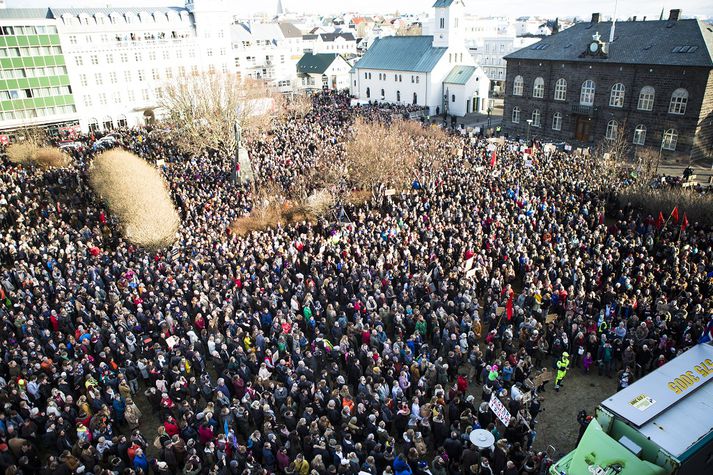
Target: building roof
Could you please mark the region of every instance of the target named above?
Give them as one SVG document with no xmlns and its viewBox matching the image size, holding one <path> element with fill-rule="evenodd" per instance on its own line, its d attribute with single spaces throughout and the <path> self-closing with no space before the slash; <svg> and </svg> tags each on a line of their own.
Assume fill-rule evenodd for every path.
<svg viewBox="0 0 713 475">
<path fill-rule="evenodd" d="M 336 39 L 340 37 L 347 41 L 356 41 L 352 33 L 340 33 L 334 32 L 336 33 L 323 33 L 319 35 L 324 42 L 332 42 L 336 40 Z"/>
<path fill-rule="evenodd" d="M 0 19 L 52 19 L 51 11 L 47 8 L 11 8 L 7 9 L 0 9 Z"/>
<path fill-rule="evenodd" d="M 505 60 L 543 60 L 566 61 L 603 62 L 622 64 L 635 64 L 713 67 L 713 27 L 700 20 L 686 19 L 675 21 L 638 21 L 616 22 L 614 42 L 610 44 L 606 58 L 596 58 L 583 54 L 597 32 L 603 42 L 608 40 L 612 26 L 611 22 L 592 23 L 588 22 L 579 23 L 554 35 L 545 38 L 533 45 L 519 50 L 505 56 Z"/>
<path fill-rule="evenodd" d="M 477 68 L 474 66 L 454 66 L 443 82 L 450 84 L 462 85 L 466 84 L 475 72 Z"/>
<path fill-rule="evenodd" d="M 323 74 L 331 65 L 339 55 L 335 53 L 325 53 L 315 54 L 306 52 L 297 64 L 297 69 L 298 73 L 313 74 Z"/>
<path fill-rule="evenodd" d="M 456 0 L 438 0 L 434 3 L 433 8 L 448 7 Z"/>
<path fill-rule="evenodd" d="M 689 450 L 705 437 L 713 433 L 713 411 L 710 411 L 710 403 L 713 399 L 713 378 L 709 372 L 706 377 L 696 369 L 702 362 L 713 360 L 713 344 L 698 344 L 661 367 L 602 402 L 601 406 L 639 429 L 644 436 L 680 460 L 685 459 Z M 692 385 L 678 390 L 678 394 L 669 386 L 670 382 L 689 372 L 699 379 Z M 680 424 L 680 421 L 695 421 L 695 424 Z M 704 368 L 705 372 L 713 368 Z"/>
<path fill-rule="evenodd" d="M 132 14 L 147 13 L 152 14 L 156 12 L 163 13 L 173 12 L 178 13 L 184 12 L 188 13 L 188 9 L 181 7 L 162 7 L 148 6 L 146 7 L 121 7 L 95 8 L 91 7 L 83 8 L 50 8 L 52 14 L 54 18 L 59 18 L 64 15 L 68 15 L 77 16 L 81 14 L 91 15 L 102 14 L 108 16 L 112 13 L 121 14 L 134 13 Z"/>
<path fill-rule="evenodd" d="M 302 34 L 301 30 L 291 23 L 287 22 L 280 22 L 279 25 L 283 35 L 286 38 L 301 38 Z"/>
<path fill-rule="evenodd" d="M 360 60 L 356 63 L 355 68 L 374 69 L 397 71 L 426 72 L 432 71 L 444 54 L 447 48 L 433 47 L 433 36 L 405 36 L 397 37 L 378 38 L 371 46 Z"/>
</svg>

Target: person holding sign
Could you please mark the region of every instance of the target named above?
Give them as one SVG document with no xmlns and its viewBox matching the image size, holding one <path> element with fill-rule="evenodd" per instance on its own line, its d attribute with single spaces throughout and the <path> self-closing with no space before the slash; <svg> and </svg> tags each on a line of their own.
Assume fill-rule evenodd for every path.
<svg viewBox="0 0 713 475">
<path fill-rule="evenodd" d="M 563 352 L 561 358 L 557 363 L 557 375 L 555 379 L 555 390 L 559 391 L 561 383 L 565 376 L 570 363 L 569 356 L 568 352 Z"/>
</svg>

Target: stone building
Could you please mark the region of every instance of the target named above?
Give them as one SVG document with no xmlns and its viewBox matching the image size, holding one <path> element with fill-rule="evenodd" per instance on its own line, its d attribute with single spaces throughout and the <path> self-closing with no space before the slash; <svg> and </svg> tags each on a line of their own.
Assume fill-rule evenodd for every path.
<svg viewBox="0 0 713 475">
<path fill-rule="evenodd" d="M 623 136 L 632 146 L 654 148 L 666 156 L 688 157 L 695 159 L 713 156 L 713 27 L 700 20 L 680 18 L 680 10 L 671 10 L 668 20 L 650 21 L 600 22 L 599 14 L 594 14 L 590 22 L 579 23 L 566 30 L 506 56 L 507 70 L 504 125 L 509 134 L 589 145 Z"/>
</svg>

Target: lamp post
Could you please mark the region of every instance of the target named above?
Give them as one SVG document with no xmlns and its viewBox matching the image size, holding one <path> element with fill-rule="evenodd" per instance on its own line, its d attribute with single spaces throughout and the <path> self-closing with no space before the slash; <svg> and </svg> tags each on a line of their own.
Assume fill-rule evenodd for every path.
<svg viewBox="0 0 713 475">
<path fill-rule="evenodd" d="M 488 128 L 492 127 L 491 126 L 491 119 L 492 107 L 488 107 L 487 112 Z"/>
<path fill-rule="evenodd" d="M 530 136 L 530 128 L 533 121 L 531 120 L 533 119 L 528 119 L 526 120 L 527 124 L 527 132 L 526 141 L 529 146 Z"/>
<path fill-rule="evenodd" d="M 241 140 L 241 127 L 239 121 L 236 120 L 234 127 L 234 131 L 236 144 L 235 154 L 233 155 L 232 160 L 231 180 L 233 185 L 237 184 L 238 172 L 239 156 Z"/>
</svg>

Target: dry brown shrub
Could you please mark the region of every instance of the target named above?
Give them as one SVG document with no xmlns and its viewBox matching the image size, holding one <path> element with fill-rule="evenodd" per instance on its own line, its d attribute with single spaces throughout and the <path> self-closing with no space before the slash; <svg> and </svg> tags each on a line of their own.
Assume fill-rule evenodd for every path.
<svg viewBox="0 0 713 475">
<path fill-rule="evenodd" d="M 713 226 L 713 194 L 702 194 L 693 190 L 680 188 L 666 189 L 653 189 L 646 187 L 631 187 L 623 190 L 619 194 L 619 198 L 622 203 L 629 203 L 636 208 L 655 216 L 661 211 L 665 217 L 677 206 L 681 220 L 685 212 L 690 223 L 697 222 Z"/>
<path fill-rule="evenodd" d="M 19 142 L 9 145 L 6 152 L 8 159 L 15 164 L 31 164 L 34 162 L 34 158 L 39 150 L 39 147 L 34 143 L 28 141 L 24 142 Z"/>
<path fill-rule="evenodd" d="M 49 147 L 43 147 L 38 150 L 34 158 L 34 162 L 39 166 L 44 168 L 57 167 L 65 167 L 69 162 L 69 156 L 57 148 Z"/>
<path fill-rule="evenodd" d="M 167 186 L 158 170 L 139 157 L 126 151 L 117 149 L 104 152 L 95 158 L 90 169 L 90 182 L 94 190 L 105 202 L 110 211 L 119 218 L 125 238 L 132 243 L 151 250 L 156 250 L 170 245 L 175 241 L 180 219 L 169 194 Z"/>
</svg>

